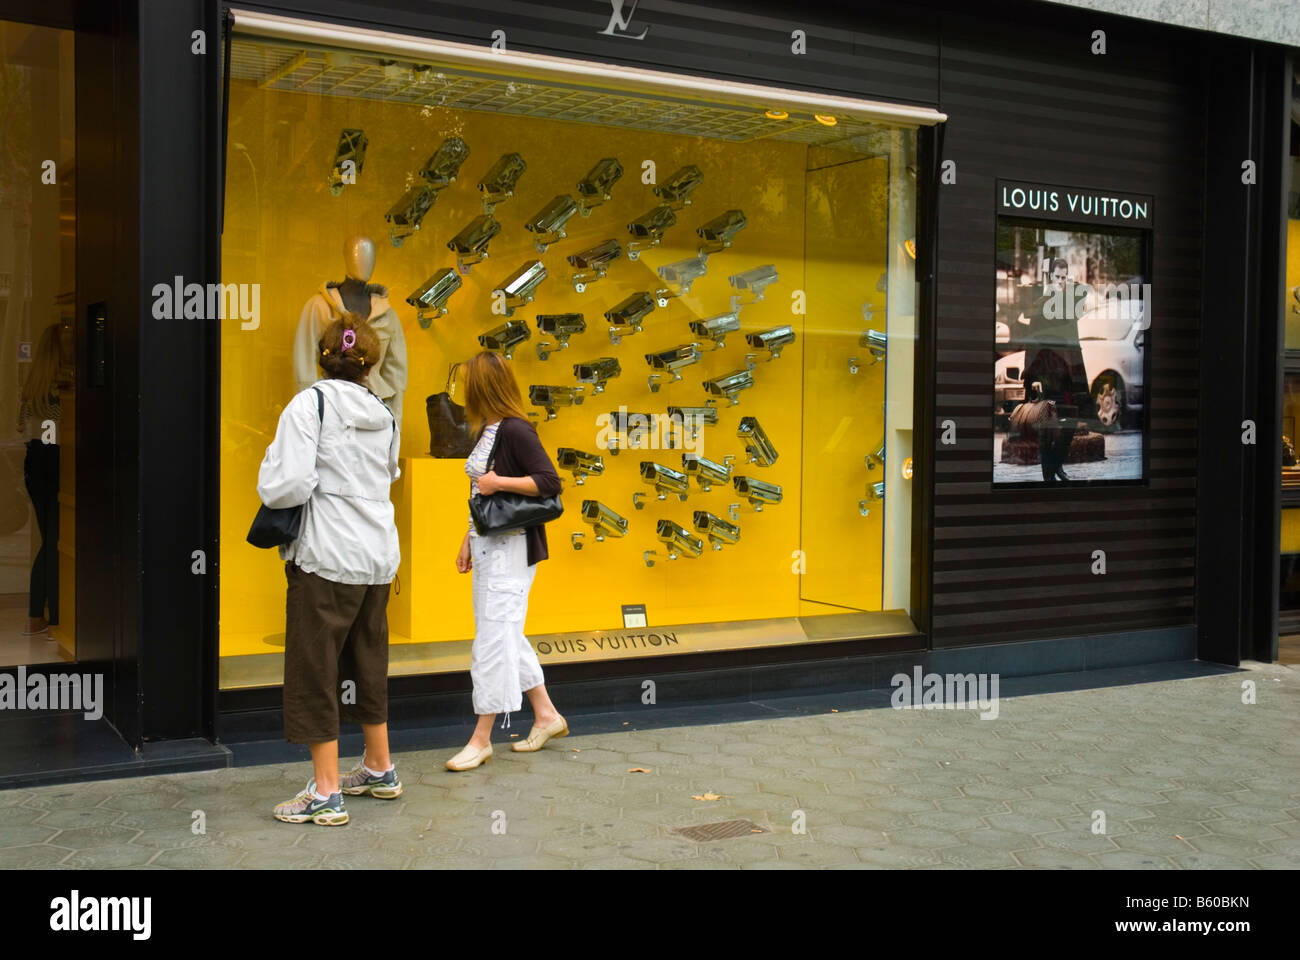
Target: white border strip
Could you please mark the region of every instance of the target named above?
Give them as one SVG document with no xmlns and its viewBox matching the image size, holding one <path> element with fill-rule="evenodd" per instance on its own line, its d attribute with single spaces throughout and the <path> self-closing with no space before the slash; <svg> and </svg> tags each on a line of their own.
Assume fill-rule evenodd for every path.
<svg viewBox="0 0 1300 960">
<path fill-rule="evenodd" d="M 501 71 L 523 71 L 540 78 L 597 83 L 603 86 L 695 97 L 760 108 L 854 117 L 859 120 L 911 126 L 931 126 L 947 120 L 947 114 L 931 109 L 708 78 L 513 51 L 492 51 L 489 47 L 335 25 L 232 9 L 236 33 L 330 47 L 355 48 L 425 60 L 443 61 Z"/>
</svg>

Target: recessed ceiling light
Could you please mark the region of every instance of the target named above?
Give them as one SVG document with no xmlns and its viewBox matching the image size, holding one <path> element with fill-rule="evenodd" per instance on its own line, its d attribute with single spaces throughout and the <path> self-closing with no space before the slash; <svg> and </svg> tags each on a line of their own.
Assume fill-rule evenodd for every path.
<svg viewBox="0 0 1300 960">
<path fill-rule="evenodd" d="M 816 121 L 826 126 L 835 126 L 837 122 L 836 117 L 829 115 L 821 115 L 819 114 L 815 116 Z"/>
<path fill-rule="evenodd" d="M 787 111 L 773 108 L 766 111 L 764 116 L 774 120 L 785 120 L 789 115 Z"/>
<path fill-rule="evenodd" d="M 902 466 L 902 475 L 904 479 L 911 480 L 913 476 L 913 460 L 910 456 L 904 459 Z"/>
</svg>

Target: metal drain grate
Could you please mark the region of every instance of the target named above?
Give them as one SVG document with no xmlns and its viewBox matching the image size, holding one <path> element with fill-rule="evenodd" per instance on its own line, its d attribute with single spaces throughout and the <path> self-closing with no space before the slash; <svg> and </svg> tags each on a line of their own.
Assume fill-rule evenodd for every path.
<svg viewBox="0 0 1300 960">
<path fill-rule="evenodd" d="M 705 842 L 739 837 L 759 833 L 766 833 L 771 831 L 746 819 L 721 821 L 688 827 L 677 828 L 672 831 L 696 842 Z"/>
</svg>

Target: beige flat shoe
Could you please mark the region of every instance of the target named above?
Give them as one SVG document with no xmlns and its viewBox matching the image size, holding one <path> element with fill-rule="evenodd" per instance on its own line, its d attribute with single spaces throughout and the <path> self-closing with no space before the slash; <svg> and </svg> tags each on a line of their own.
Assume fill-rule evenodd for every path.
<svg viewBox="0 0 1300 960">
<path fill-rule="evenodd" d="M 517 752 L 531 752 L 539 750 L 550 738 L 558 738 L 566 736 L 569 731 L 565 720 L 562 716 L 545 728 L 533 726 L 527 739 L 513 743 L 510 747 Z"/>
<path fill-rule="evenodd" d="M 489 761 L 493 755 L 493 747 L 489 744 L 485 749 L 477 750 L 468 746 L 446 762 L 447 769 L 454 771 L 464 771 L 473 769 Z"/>
</svg>

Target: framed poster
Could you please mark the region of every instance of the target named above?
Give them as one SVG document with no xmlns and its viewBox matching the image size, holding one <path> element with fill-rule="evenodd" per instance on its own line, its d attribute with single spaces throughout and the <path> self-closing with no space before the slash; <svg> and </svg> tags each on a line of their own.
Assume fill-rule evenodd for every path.
<svg viewBox="0 0 1300 960">
<path fill-rule="evenodd" d="M 1147 350 L 1152 319 L 1149 277 L 1151 198 L 1000 181 L 997 226 L 994 367 L 993 483 L 997 485 L 1140 483 L 1146 478 L 1146 416 Z"/>
</svg>

